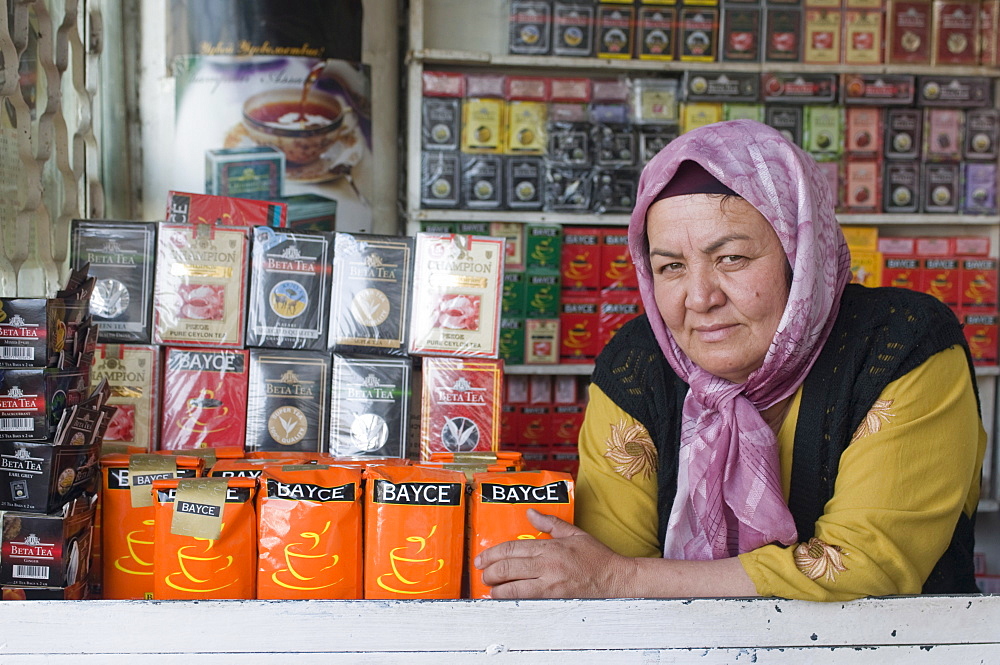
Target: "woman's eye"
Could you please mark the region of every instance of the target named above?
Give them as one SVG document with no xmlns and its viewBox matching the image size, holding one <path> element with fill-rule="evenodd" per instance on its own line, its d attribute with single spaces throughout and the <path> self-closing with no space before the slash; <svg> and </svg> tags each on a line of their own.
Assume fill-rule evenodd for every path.
<svg viewBox="0 0 1000 665">
<path fill-rule="evenodd" d="M 678 271 L 682 269 L 683 265 L 678 262 L 671 262 L 660 265 L 657 269 L 657 273 L 669 273 Z"/>
<path fill-rule="evenodd" d="M 746 257 L 739 255 L 728 255 L 721 257 L 721 262 L 725 265 L 737 265 L 747 260 Z"/>
</svg>

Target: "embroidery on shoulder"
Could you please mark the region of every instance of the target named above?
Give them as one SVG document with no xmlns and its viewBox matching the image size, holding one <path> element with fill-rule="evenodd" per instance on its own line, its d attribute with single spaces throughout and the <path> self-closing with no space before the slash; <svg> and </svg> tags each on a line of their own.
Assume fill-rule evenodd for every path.
<svg viewBox="0 0 1000 665">
<path fill-rule="evenodd" d="M 640 424 L 623 421 L 611 426 L 611 433 L 607 443 L 607 451 L 604 456 L 612 463 L 614 470 L 628 480 L 639 474 L 643 477 L 649 477 L 655 472 L 657 464 L 657 455 L 655 447 L 646 429 Z"/>
<path fill-rule="evenodd" d="M 808 543 L 800 543 L 795 549 L 793 555 L 795 564 L 799 570 L 811 580 L 816 580 L 823 578 L 830 582 L 835 582 L 836 575 L 847 570 L 842 558 L 849 555 L 838 546 L 830 545 L 815 537 L 809 539 Z"/>
<path fill-rule="evenodd" d="M 894 400 L 876 400 L 852 437 L 851 442 L 855 441 L 866 436 L 877 433 L 881 430 L 884 424 L 888 424 L 896 414 L 890 410 Z"/>
</svg>

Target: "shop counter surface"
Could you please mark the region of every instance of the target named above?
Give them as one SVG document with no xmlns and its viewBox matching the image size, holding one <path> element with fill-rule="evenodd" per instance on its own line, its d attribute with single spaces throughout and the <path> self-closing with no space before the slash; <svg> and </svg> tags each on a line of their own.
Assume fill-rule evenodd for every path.
<svg viewBox="0 0 1000 665">
<path fill-rule="evenodd" d="M 576 664 L 657 663 L 860 664 L 908 663 L 1000 663 L 1000 596 L 877 597 L 846 603 L 815 603 L 774 599 L 450 601 L 29 601 L 0 603 L 0 663 L 74 663 L 79 664 L 152 663 L 247 663 L 288 661 L 301 665 L 316 663 L 572 663 Z"/>
</svg>

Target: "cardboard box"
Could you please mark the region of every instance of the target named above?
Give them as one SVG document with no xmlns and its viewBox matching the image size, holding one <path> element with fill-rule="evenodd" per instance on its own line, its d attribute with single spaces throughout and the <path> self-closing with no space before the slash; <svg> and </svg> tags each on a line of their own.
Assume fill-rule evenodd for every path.
<svg viewBox="0 0 1000 665">
<path fill-rule="evenodd" d="M 579 291 L 596 290 L 601 287 L 600 281 L 601 246 L 603 231 L 600 227 L 591 227 L 564 227 L 563 232 L 561 270 L 561 289 L 569 291 Z M 553 308 L 550 314 L 555 315 L 557 309 Z"/>
<path fill-rule="evenodd" d="M 604 231 L 601 241 L 601 251 L 599 271 L 600 275 L 600 289 L 605 290 L 629 290 L 638 289 L 638 283 L 628 244 L 627 228 L 609 228 Z"/>
<path fill-rule="evenodd" d="M 844 207 L 845 211 L 857 213 L 866 212 L 877 212 L 881 206 L 881 189 L 882 174 L 881 163 L 877 160 L 850 160 L 846 163 L 845 178 L 845 194 Z"/>
<path fill-rule="evenodd" d="M 501 318 L 500 323 L 499 357 L 508 365 L 525 364 L 525 318 L 521 317 L 507 317 Z"/>
<path fill-rule="evenodd" d="M 814 64 L 836 64 L 840 62 L 841 56 L 841 25 L 843 16 L 839 8 L 835 9 L 826 9 L 806 8 L 805 13 L 805 19 L 804 62 Z"/>
<path fill-rule="evenodd" d="M 76 331 L 85 321 L 89 313 L 89 300 L 78 300 L 31 298 L 0 298 L 0 365 L 7 367 L 27 367 L 40 368 L 56 366 L 60 355 L 66 348 L 66 344 L 73 339 Z"/>
<path fill-rule="evenodd" d="M 100 444 L 96 442 L 85 445 L 74 445 L 12 440 L 0 440 L 0 509 L 34 513 L 52 513 L 84 493 L 95 493 L 99 469 Z"/>
<path fill-rule="evenodd" d="M 525 322 L 525 364 L 556 364 L 560 362 L 560 318 L 527 318 Z"/>
<path fill-rule="evenodd" d="M 959 182 L 960 170 L 958 163 L 928 163 L 923 164 L 922 201 L 921 211 L 931 213 L 954 213 L 958 211 L 960 196 Z"/>
<path fill-rule="evenodd" d="M 65 513 L 46 515 L 12 512 L 3 512 L 2 521 L 3 529 L 0 550 L 0 585 L 24 587 L 69 587 L 87 580 L 90 570 L 96 494 L 89 497 L 80 497 Z"/>
<path fill-rule="evenodd" d="M 461 201 L 464 206 L 471 209 L 499 209 L 504 199 L 503 164 L 502 157 L 498 155 L 463 155 L 461 159 Z"/>
<path fill-rule="evenodd" d="M 630 213 L 634 206 L 636 198 L 639 174 L 636 170 L 629 168 L 621 168 L 619 169 L 596 169 L 594 173 L 594 187 L 592 205 L 593 210 L 597 213 Z"/>
<path fill-rule="evenodd" d="M 926 65 L 930 63 L 931 45 L 931 0 L 889 0 L 887 11 L 887 32 L 886 57 L 888 64 L 913 64 Z"/>
<path fill-rule="evenodd" d="M 959 269 L 959 259 L 952 257 L 928 257 L 921 260 L 919 290 L 933 296 L 953 309 L 958 307 L 960 302 L 960 295 L 959 290 L 961 285 Z"/>
<path fill-rule="evenodd" d="M 249 451 L 294 451 L 323 452 L 327 450 L 329 404 L 328 391 L 330 380 L 330 357 L 325 353 L 284 349 L 280 350 L 252 349 L 250 353 L 245 449 Z"/>
<path fill-rule="evenodd" d="M 883 211 L 887 213 L 913 213 L 918 211 L 920 200 L 920 163 L 913 161 L 890 162 L 886 162 L 883 189 Z"/>
<path fill-rule="evenodd" d="M 532 269 L 527 271 L 525 276 L 526 304 L 525 315 L 529 318 L 544 318 L 557 316 L 559 307 L 561 287 L 561 273 L 554 270 L 542 269 Z"/>
<path fill-rule="evenodd" d="M 160 403 L 161 359 L 160 349 L 154 346 L 134 345 L 98 345 L 90 377 L 91 390 L 104 379 L 111 388 L 111 396 L 107 403 L 116 407 L 115 413 L 104 435 L 104 444 L 117 444 L 153 451 L 158 447 Z"/>
<path fill-rule="evenodd" d="M 539 210 L 544 206 L 545 168 L 545 160 L 541 157 L 521 156 L 508 156 L 504 160 L 505 170 L 503 180 L 506 191 L 503 204 L 511 210 Z M 490 235 L 504 236 L 508 241 L 508 267 L 524 266 L 524 239 L 523 230 L 519 233 L 520 243 L 512 246 L 509 235 L 492 231 Z M 511 261 L 512 251 L 516 251 L 519 260 Z M 522 224 L 516 224 L 517 227 L 523 229 Z"/>
<path fill-rule="evenodd" d="M 589 296 L 563 297 L 560 309 L 560 325 L 561 329 L 559 357 L 561 363 L 589 363 L 594 362 L 602 347 L 599 330 L 600 321 L 598 296 Z"/>
<path fill-rule="evenodd" d="M 568 0 L 555 0 L 553 4 L 553 41 L 552 54 L 562 56 L 577 56 L 584 57 L 591 56 L 594 52 L 595 8 L 592 3 L 583 1 L 579 2 Z"/>
<path fill-rule="evenodd" d="M 507 127 L 505 132 L 506 142 L 505 153 L 510 154 L 542 155 L 546 152 L 547 143 L 548 105 L 546 101 L 512 100 L 507 103 Z"/>
<path fill-rule="evenodd" d="M 803 29 L 802 23 L 803 17 L 801 8 L 791 7 L 766 5 L 765 10 L 766 39 L 764 43 L 764 62 L 797 62 L 801 60 Z"/>
<path fill-rule="evenodd" d="M 636 57 L 641 60 L 649 60 L 672 61 L 675 56 L 676 26 L 677 18 L 675 7 L 639 7 L 637 20 Z"/>
<path fill-rule="evenodd" d="M 843 62 L 848 65 L 874 65 L 881 64 L 883 60 L 883 17 L 882 10 L 880 6 L 874 9 L 847 9 L 844 14 Z"/>
<path fill-rule="evenodd" d="M 969 214 L 985 214 L 994 215 L 998 213 L 997 196 L 997 164 L 969 162 L 962 165 L 964 187 L 962 211 Z"/>
<path fill-rule="evenodd" d="M 89 395 L 90 370 L 76 369 L 60 370 L 53 368 L 11 368 L 0 370 L 0 440 L 52 441 L 59 423 L 66 409 L 81 402 Z"/>
<path fill-rule="evenodd" d="M 934 0 L 933 6 L 931 65 L 977 66 L 979 58 L 979 2 L 975 0 Z"/>
<path fill-rule="evenodd" d="M 761 32 L 763 17 L 763 9 L 755 6 L 733 6 L 728 4 L 723 7 L 722 16 L 721 41 L 720 45 L 722 60 L 728 62 L 759 62 L 761 58 Z"/>
<path fill-rule="evenodd" d="M 410 412 L 412 361 L 406 358 L 374 358 L 352 357 L 334 354 L 331 384 L 331 395 L 329 449 L 335 455 L 352 455 L 406 458 Z"/>
<path fill-rule="evenodd" d="M 963 258 L 961 264 L 961 309 L 968 314 L 982 312 L 995 312 L 997 308 L 998 293 L 997 270 L 997 258 Z"/>
<path fill-rule="evenodd" d="M 989 313 L 977 314 L 971 313 L 964 316 L 963 324 L 963 331 L 969 346 L 974 365 L 979 366 L 996 366 L 1000 358 L 998 352 L 998 317 L 996 313 Z"/>
<path fill-rule="evenodd" d="M 213 226 L 247 227 L 260 225 L 281 228 L 287 227 L 287 205 L 280 202 L 251 200 L 246 198 L 174 191 L 170 191 L 167 196 L 166 223 L 173 225 L 190 225 L 207 224 Z"/>
<path fill-rule="evenodd" d="M 923 159 L 934 161 L 957 161 L 961 160 L 963 143 L 962 139 L 964 114 L 961 109 L 930 108 L 924 110 L 925 122 Z"/>
<path fill-rule="evenodd" d="M 882 125 L 882 109 L 871 107 L 854 106 L 846 108 L 845 113 L 846 130 L 845 135 L 845 150 L 853 156 L 870 158 L 882 154 L 884 131 Z"/>
<path fill-rule="evenodd" d="M 996 161 L 998 154 L 997 142 L 1000 137 L 1000 111 L 994 108 L 968 109 L 965 114 L 965 137 L 963 155 L 964 159 L 974 161 Z"/>
<path fill-rule="evenodd" d="M 611 339 L 625 323 L 642 314 L 644 310 L 638 292 L 624 292 L 604 293 L 599 304 L 598 343 L 601 350 L 609 343 Z"/>
<path fill-rule="evenodd" d="M 597 58 L 618 59 L 628 59 L 632 57 L 635 40 L 635 8 L 602 4 L 597 7 L 596 44 L 596 54 Z"/>
<path fill-rule="evenodd" d="M 503 362 L 499 361 L 447 358 L 428 358 L 423 361 L 421 414 L 420 423 L 421 460 L 428 461 L 433 452 L 497 451 L 500 443 L 500 409 L 502 401 Z"/>
<path fill-rule="evenodd" d="M 205 194 L 269 201 L 282 196 L 286 163 L 285 153 L 273 147 L 267 146 L 212 149 L 205 151 Z"/>
<path fill-rule="evenodd" d="M 460 193 L 460 178 L 461 174 L 458 153 L 441 151 L 437 152 L 424 151 L 421 155 L 421 206 L 429 208 L 454 208 L 458 206 Z"/>
<path fill-rule="evenodd" d="M 719 8 L 682 5 L 679 12 L 678 27 L 678 34 L 679 60 L 694 62 L 714 62 L 717 58 L 719 26 Z"/>
<path fill-rule="evenodd" d="M 923 144 L 923 119 L 922 112 L 917 109 L 886 109 L 886 119 L 885 156 L 890 159 L 909 160 L 919 160 Z"/>
<path fill-rule="evenodd" d="M 457 98 L 424 97 L 421 102 L 422 129 L 421 134 L 422 142 L 421 149 L 431 151 L 437 150 L 454 151 L 459 149 L 461 130 L 461 101 Z"/>
<path fill-rule="evenodd" d="M 508 50 L 511 54 L 544 55 L 549 53 L 551 46 L 551 31 L 552 27 L 551 14 L 551 3 L 546 1 L 530 0 L 515 0 L 510 3 L 508 26 Z"/>
</svg>

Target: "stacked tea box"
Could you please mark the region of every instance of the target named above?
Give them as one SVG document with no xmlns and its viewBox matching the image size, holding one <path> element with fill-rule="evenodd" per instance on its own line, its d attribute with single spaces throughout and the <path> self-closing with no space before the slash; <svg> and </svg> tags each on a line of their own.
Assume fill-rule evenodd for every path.
<svg viewBox="0 0 1000 665">
<path fill-rule="evenodd" d="M 68 285 L 53 298 L 0 298 L 0 518 L 2 522 L 2 558 L 0 562 L 0 583 L 5 598 L 82 598 L 86 596 L 97 486 L 98 458 L 102 438 L 116 411 L 109 403 L 110 389 L 104 384 L 91 391 L 90 381 L 98 330 L 88 310 L 96 282 L 85 269 L 71 273 Z"/>
</svg>

